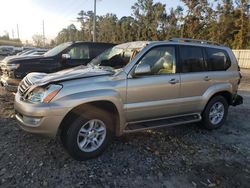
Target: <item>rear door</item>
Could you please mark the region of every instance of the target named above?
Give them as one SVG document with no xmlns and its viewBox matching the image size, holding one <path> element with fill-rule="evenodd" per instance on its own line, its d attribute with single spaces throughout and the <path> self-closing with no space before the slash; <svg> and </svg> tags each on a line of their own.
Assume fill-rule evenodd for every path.
<svg viewBox="0 0 250 188">
<path fill-rule="evenodd" d="M 210 72 L 207 69 L 205 58 L 205 48 L 196 46 L 186 45 L 180 45 L 179 50 L 181 66 L 181 75 L 180 73 L 181 80 L 180 97 L 182 101 L 180 109 L 180 113 L 184 114 L 191 113 L 198 113 L 202 110 L 204 106 L 202 103 L 202 97 L 207 90 L 212 84 Z"/>
<path fill-rule="evenodd" d="M 151 73 L 143 75 L 133 75 L 133 78 L 129 78 L 127 81 L 127 97 L 126 108 L 127 122 L 150 119 L 164 117 L 178 114 L 180 102 L 179 100 L 180 80 L 180 75 L 176 71 L 176 46 L 160 46 L 150 49 L 141 59 L 137 64 L 147 64 L 151 66 Z M 163 59 L 166 53 L 171 54 L 170 63 L 173 66 L 165 66 Z M 165 62 L 166 65 L 169 62 Z"/>
</svg>

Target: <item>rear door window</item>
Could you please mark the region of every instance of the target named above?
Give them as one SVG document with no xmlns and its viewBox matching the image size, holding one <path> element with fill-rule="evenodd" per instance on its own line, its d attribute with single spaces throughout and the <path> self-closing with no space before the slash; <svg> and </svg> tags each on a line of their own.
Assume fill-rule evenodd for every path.
<svg viewBox="0 0 250 188">
<path fill-rule="evenodd" d="M 207 62 L 208 70 L 211 71 L 220 71 L 228 69 L 230 67 L 231 63 L 226 52 L 224 50 L 212 48 L 206 48 L 207 56 Z"/>
<path fill-rule="evenodd" d="M 201 47 L 189 46 L 181 46 L 179 47 L 180 51 L 180 58 L 182 66 L 182 71 L 183 73 L 196 72 L 201 72 L 206 71 L 206 68 L 203 55 L 203 50 Z"/>
</svg>

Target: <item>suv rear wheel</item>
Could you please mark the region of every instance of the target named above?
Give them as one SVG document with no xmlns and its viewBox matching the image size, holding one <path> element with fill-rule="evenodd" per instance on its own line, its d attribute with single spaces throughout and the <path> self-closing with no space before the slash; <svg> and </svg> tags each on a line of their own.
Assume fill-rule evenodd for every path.
<svg viewBox="0 0 250 188">
<path fill-rule="evenodd" d="M 228 103 L 226 99 L 222 96 L 215 96 L 209 101 L 202 115 L 203 121 L 202 119 L 201 125 L 205 128 L 210 130 L 219 128 L 220 127 L 223 125 L 226 119 L 228 112 Z"/>
<path fill-rule="evenodd" d="M 64 139 L 66 149 L 71 156 L 77 160 L 85 160 L 99 156 L 105 149 L 113 137 L 113 122 L 109 114 L 105 111 L 96 108 L 88 111 L 92 113 L 89 113 L 84 112 L 84 114 L 76 119 L 70 126 L 67 131 L 65 141 Z"/>
</svg>

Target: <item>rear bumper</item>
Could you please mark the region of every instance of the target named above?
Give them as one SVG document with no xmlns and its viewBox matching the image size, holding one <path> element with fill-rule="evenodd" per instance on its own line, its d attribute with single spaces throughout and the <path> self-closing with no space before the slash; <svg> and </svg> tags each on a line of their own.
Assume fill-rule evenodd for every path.
<svg viewBox="0 0 250 188">
<path fill-rule="evenodd" d="M 9 78 L 3 75 L 2 75 L 0 79 L 0 82 L 1 86 L 5 87 L 6 89 L 7 90 L 12 92 L 16 92 L 17 90 L 17 86 L 18 88 L 19 82 L 22 80 Z"/>
<path fill-rule="evenodd" d="M 236 94 L 233 99 L 232 104 L 232 106 L 236 106 L 242 104 L 243 104 L 243 97 L 237 94 Z"/>
</svg>

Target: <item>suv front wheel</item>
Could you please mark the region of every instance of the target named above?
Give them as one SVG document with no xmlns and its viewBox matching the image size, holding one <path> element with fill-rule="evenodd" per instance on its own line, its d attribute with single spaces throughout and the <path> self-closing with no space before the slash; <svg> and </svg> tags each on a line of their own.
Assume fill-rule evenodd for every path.
<svg viewBox="0 0 250 188">
<path fill-rule="evenodd" d="M 113 137 L 113 122 L 109 114 L 105 111 L 98 109 L 92 109 L 90 114 L 85 112 L 74 121 L 70 126 L 67 131 L 65 141 L 65 146 L 69 154 L 77 160 L 85 160 L 99 156 L 105 149 Z"/>
<path fill-rule="evenodd" d="M 205 128 L 210 130 L 219 128 L 220 127 L 223 125 L 226 119 L 228 112 L 228 103 L 226 99 L 222 96 L 215 96 L 209 101 L 202 115 L 203 121 L 202 119 L 201 125 Z"/>
</svg>

